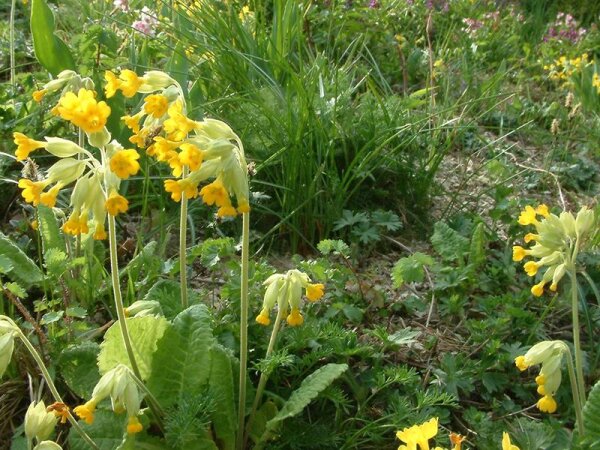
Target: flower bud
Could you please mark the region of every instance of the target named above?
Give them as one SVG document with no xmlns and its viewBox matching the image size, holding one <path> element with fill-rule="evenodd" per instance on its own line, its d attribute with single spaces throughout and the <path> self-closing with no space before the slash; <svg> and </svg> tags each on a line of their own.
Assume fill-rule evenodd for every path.
<svg viewBox="0 0 600 450">
<path fill-rule="evenodd" d="M 592 228 L 595 219 L 594 215 L 594 211 L 589 209 L 585 205 L 577 214 L 575 222 L 576 233 L 581 236 L 588 232 Z"/>
<path fill-rule="evenodd" d="M 108 144 L 111 139 L 111 135 L 105 126 L 102 130 L 95 132 L 91 133 L 87 133 L 88 138 L 88 142 L 93 146 L 97 148 L 101 148 Z"/>
<path fill-rule="evenodd" d="M 84 160 L 79 160 L 72 158 L 65 158 L 58 161 L 48 169 L 48 179 L 51 183 L 58 182 L 64 185 L 66 185 L 81 177 L 86 167 L 86 164 Z"/>
<path fill-rule="evenodd" d="M 33 450 L 63 450 L 62 447 L 58 444 L 52 441 L 43 441 L 39 443 L 39 444 L 35 446 Z"/>
<path fill-rule="evenodd" d="M 12 331 L 7 332 L 7 333 L 0 335 L 0 378 L 3 376 L 11 360 L 14 347 L 14 335 Z"/>
<path fill-rule="evenodd" d="M 45 149 L 50 153 L 60 158 L 70 157 L 78 154 L 83 153 L 83 149 L 76 144 L 68 140 L 56 137 L 44 137 L 48 143 Z"/>
<path fill-rule="evenodd" d="M 35 438 L 39 442 L 48 438 L 53 431 L 58 419 L 56 415 L 52 412 L 48 412 L 43 401 L 37 402 L 39 403 L 32 402 L 27 410 L 24 423 L 25 433 L 29 441 L 31 441 Z"/>
<path fill-rule="evenodd" d="M 576 222 L 574 217 L 572 213 L 564 211 L 560 214 L 559 218 L 562 226 L 566 235 L 571 238 L 576 238 Z"/>
<path fill-rule="evenodd" d="M 148 93 L 165 88 L 178 83 L 166 73 L 161 71 L 154 70 L 150 71 L 147 71 L 142 78 L 143 84 L 138 88 L 138 92 L 143 93 Z"/>
</svg>

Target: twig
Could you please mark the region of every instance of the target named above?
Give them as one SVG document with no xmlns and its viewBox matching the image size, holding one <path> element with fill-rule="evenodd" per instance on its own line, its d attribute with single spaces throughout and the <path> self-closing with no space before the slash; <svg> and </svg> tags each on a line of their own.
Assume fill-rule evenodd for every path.
<svg viewBox="0 0 600 450">
<path fill-rule="evenodd" d="M 2 289 L 4 295 L 14 304 L 21 314 L 26 321 L 31 324 L 37 336 L 38 336 L 40 352 L 45 360 L 46 357 L 43 346 L 47 343 L 47 338 L 40 326 L 25 307 L 19 298 L 10 291 L 3 286 Z"/>
</svg>

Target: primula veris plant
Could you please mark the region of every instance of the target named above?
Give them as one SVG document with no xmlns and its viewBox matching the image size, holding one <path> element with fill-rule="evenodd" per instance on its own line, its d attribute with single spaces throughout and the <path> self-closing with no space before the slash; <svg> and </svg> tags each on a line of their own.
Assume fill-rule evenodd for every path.
<svg viewBox="0 0 600 450">
<path fill-rule="evenodd" d="M 530 348 L 525 355 L 519 356 L 515 359 L 515 363 L 519 370 L 523 371 L 534 365 L 542 364 L 539 374 L 536 378 L 536 382 L 538 386 L 537 391 L 542 397 L 537 403 L 538 409 L 543 412 L 554 413 L 557 409 L 557 404 L 554 398 L 556 392 L 561 382 L 561 369 L 563 357 L 566 353 L 570 356 L 568 348 L 564 342 L 560 341 L 543 341 Z"/>
<path fill-rule="evenodd" d="M 578 253 L 583 250 L 588 242 L 594 223 L 594 212 L 585 206 L 574 216 L 569 212 L 563 212 L 558 216 L 550 213 L 547 206 L 542 204 L 535 208 L 528 206 L 521 212 L 518 221 L 520 225 L 527 226 L 534 225 L 536 233 L 527 233 L 524 238 L 525 243 L 536 242 L 531 248 L 527 249 L 520 246 L 513 246 L 513 261 L 521 261 L 528 256 L 534 258 L 524 264 L 524 269 L 529 276 L 534 277 L 541 268 L 545 268 L 542 279 L 530 289 L 532 294 L 539 297 L 543 294 L 545 286 L 550 282 L 550 290 L 554 292 L 558 289 L 558 284 L 568 270 L 575 264 Z"/>
<path fill-rule="evenodd" d="M 25 416 L 24 425 L 25 434 L 28 442 L 28 446 L 32 446 L 34 438 L 38 443 L 47 439 L 53 432 L 59 418 L 52 412 L 47 410 L 46 406 L 42 400 L 38 402 L 32 402 L 28 408 Z"/>
<path fill-rule="evenodd" d="M 302 294 L 302 289 L 305 289 L 306 298 L 312 302 L 316 301 L 322 297 L 324 293 L 324 285 L 320 283 L 311 283 L 310 277 L 307 274 L 296 269 L 292 269 L 283 274 L 275 274 L 271 276 L 263 283 L 267 288 L 264 296 L 262 309 L 256 318 L 256 322 L 267 327 L 270 323 L 270 310 L 277 306 L 282 315 L 287 315 L 286 320 L 290 326 L 300 326 L 304 321 L 303 317 L 300 311 Z"/>
</svg>

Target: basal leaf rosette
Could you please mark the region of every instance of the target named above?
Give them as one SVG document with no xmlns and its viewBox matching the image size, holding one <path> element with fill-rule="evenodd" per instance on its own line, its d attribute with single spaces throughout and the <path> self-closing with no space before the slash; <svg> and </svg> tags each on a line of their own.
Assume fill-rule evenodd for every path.
<svg viewBox="0 0 600 450">
<path fill-rule="evenodd" d="M 535 242 L 529 249 L 521 246 L 513 246 L 513 261 L 521 261 L 528 257 L 533 258 L 524 264 L 524 269 L 527 274 L 532 277 L 536 276 L 541 268 L 546 268 L 540 281 L 531 288 L 532 295 L 539 297 L 543 295 L 545 286 L 550 283 L 549 290 L 555 292 L 561 279 L 573 266 L 580 251 L 584 250 L 594 229 L 595 218 L 594 212 L 585 206 L 574 216 L 571 212 L 563 211 L 558 216 L 551 213 L 546 205 L 542 204 L 534 208 L 528 205 L 521 213 L 518 220 L 519 225 L 535 227 L 535 232 L 528 232 L 524 237 L 524 243 Z"/>
</svg>

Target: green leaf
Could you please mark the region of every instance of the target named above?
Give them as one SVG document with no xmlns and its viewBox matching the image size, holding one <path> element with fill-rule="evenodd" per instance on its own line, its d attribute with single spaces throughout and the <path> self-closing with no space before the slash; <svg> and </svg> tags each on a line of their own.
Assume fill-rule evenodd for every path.
<svg viewBox="0 0 600 450">
<path fill-rule="evenodd" d="M 299 388 L 293 392 L 276 416 L 267 423 L 267 429 L 261 438 L 262 441 L 267 438 L 267 434 L 275 428 L 281 421 L 299 414 L 303 409 L 344 372 L 349 368 L 346 364 L 337 364 L 331 363 L 318 369 L 303 380 Z"/>
<path fill-rule="evenodd" d="M 35 54 L 40 64 L 54 76 L 58 75 L 62 71 L 68 69 L 75 70 L 75 63 L 73 57 L 67 46 L 55 34 L 55 26 L 54 15 L 44 0 L 32 0 L 31 9 L 31 18 L 30 22 Z"/>
<path fill-rule="evenodd" d="M 597 419 L 600 417 L 600 381 L 598 381 L 592 389 L 583 408 L 583 423 L 585 430 L 585 439 L 582 441 L 592 449 L 600 449 L 600 420 Z"/>
<path fill-rule="evenodd" d="M 433 265 L 434 261 L 430 256 L 419 252 L 417 252 L 407 257 L 401 258 L 395 265 L 392 270 L 392 277 L 394 288 L 400 288 L 403 284 L 413 282 L 423 282 L 425 274 L 424 267 Z"/>
<path fill-rule="evenodd" d="M 401 345 L 409 345 L 417 341 L 417 337 L 421 335 L 421 332 L 417 330 L 412 330 L 409 326 L 408 328 L 404 328 L 388 336 L 387 339 L 389 343 L 400 346 Z"/>
<path fill-rule="evenodd" d="M 471 269 L 474 270 L 478 268 L 485 262 L 486 256 L 485 252 L 486 240 L 484 224 L 480 222 L 475 228 L 472 235 L 470 244 L 469 259 L 469 264 L 471 265 Z"/>
<path fill-rule="evenodd" d="M 115 450 L 125 441 L 127 415 L 118 415 L 111 411 L 97 409 L 94 415 L 94 421 L 92 425 L 88 425 L 82 421 L 78 422 L 84 430 L 97 445 L 100 450 Z M 89 444 L 81 438 L 77 431 L 71 428 L 68 439 L 70 450 L 90 450 Z"/>
<path fill-rule="evenodd" d="M 434 233 L 431 239 L 431 243 L 438 254 L 448 261 L 455 261 L 461 259 L 468 250 L 469 246 L 469 240 L 451 228 L 445 222 L 437 222 L 434 227 Z"/>
<path fill-rule="evenodd" d="M 15 282 L 9 282 L 4 285 L 4 287 L 10 291 L 10 292 L 16 296 L 21 298 L 25 298 L 27 297 L 27 293 L 23 287 L 17 283 Z"/>
<path fill-rule="evenodd" d="M 343 217 L 334 222 L 334 226 L 333 230 L 337 231 L 343 228 L 350 227 L 360 224 L 368 224 L 369 220 L 367 214 L 363 212 L 357 213 L 356 214 L 349 210 L 343 210 L 342 216 Z"/>
<path fill-rule="evenodd" d="M 8 274 L 14 267 L 11 260 L 6 256 L 0 254 L 0 274 Z"/>
<path fill-rule="evenodd" d="M 127 266 L 121 270 L 121 274 L 126 273 L 134 280 L 141 280 L 140 274 L 144 271 L 147 274 L 152 274 L 156 273 L 160 270 L 161 260 L 157 252 L 157 247 L 158 245 L 156 241 L 151 241 L 127 264 Z"/>
<path fill-rule="evenodd" d="M 38 214 L 39 233 L 40 233 L 42 244 L 42 248 L 45 255 L 50 249 L 55 249 L 63 251 L 65 250 L 65 242 L 63 236 L 61 235 L 59 226 L 55 215 L 53 209 L 43 205 L 39 205 L 37 210 Z"/>
<path fill-rule="evenodd" d="M 373 212 L 371 216 L 372 221 L 378 226 L 384 228 L 389 231 L 395 231 L 399 230 L 403 226 L 398 216 L 394 213 L 390 211 L 376 210 L 378 211 Z"/>
<path fill-rule="evenodd" d="M 173 52 L 168 64 L 168 71 L 172 78 L 178 81 L 183 91 L 184 97 L 187 97 L 187 89 L 189 70 L 189 64 L 185 52 L 185 45 L 180 41 L 173 50 Z"/>
<path fill-rule="evenodd" d="M 27 288 L 39 284 L 43 281 L 44 277 L 43 273 L 33 261 L 16 245 L 7 237 L 4 234 L 0 233 L 0 254 L 11 260 L 12 268 L 8 271 L 8 275 L 16 281 Z"/>
<path fill-rule="evenodd" d="M 64 316 L 64 311 L 55 311 L 44 314 L 40 322 L 41 325 L 46 325 L 57 322 Z"/>
<path fill-rule="evenodd" d="M 49 273 L 57 277 L 61 276 L 65 272 L 67 268 L 67 254 L 61 250 L 56 248 L 51 248 L 46 251 L 44 257 L 45 265 L 48 272 Z"/>
<path fill-rule="evenodd" d="M 211 415 L 214 431 L 214 438 L 220 450 L 233 450 L 235 447 L 235 441 L 237 425 L 236 401 L 235 396 L 234 382 L 233 357 L 229 354 L 225 348 L 219 345 L 214 345 L 211 350 L 211 366 L 209 378 L 209 386 L 208 393 L 214 400 L 214 409 Z"/>
<path fill-rule="evenodd" d="M 196 246 L 195 246 L 189 250 L 189 255 L 194 259 L 195 257 L 200 256 L 200 261 L 202 265 L 208 268 L 213 268 L 219 263 L 222 257 L 235 254 L 234 240 L 231 238 L 220 238 L 216 239 L 208 239 Z M 189 257 L 187 262 L 191 262 Z"/>
<path fill-rule="evenodd" d="M 158 347 L 153 362 L 153 368 L 151 376 L 148 381 L 148 386 L 165 409 L 171 406 L 182 396 L 198 394 L 203 386 L 207 383 L 210 372 L 211 348 L 214 342 L 212 333 L 210 316 L 206 305 L 199 304 L 192 306 L 181 313 L 175 318 L 172 325 L 158 343 Z"/>
<path fill-rule="evenodd" d="M 317 246 L 318 250 L 324 255 L 332 253 L 336 255 L 341 255 L 345 257 L 349 257 L 350 251 L 349 246 L 345 242 L 341 240 L 334 240 L 326 239 L 319 242 Z"/>
<path fill-rule="evenodd" d="M 69 346 L 62 351 L 58 359 L 57 365 L 60 369 L 61 376 L 69 388 L 82 399 L 89 399 L 95 386 L 100 379 L 100 375 L 97 364 L 97 360 L 100 350 L 100 346 L 96 343 L 88 341 L 78 344 Z"/>
<path fill-rule="evenodd" d="M 172 280 L 158 280 L 150 289 L 144 297 L 144 300 L 149 301 L 158 301 L 160 304 L 166 318 L 170 320 L 174 318 L 181 310 L 181 296 L 180 283 Z"/>
<path fill-rule="evenodd" d="M 81 318 L 82 319 L 86 317 L 87 317 L 87 311 L 86 309 L 82 307 L 77 306 L 75 307 L 68 307 L 66 311 L 66 315 L 69 317 Z"/>
<path fill-rule="evenodd" d="M 167 320 L 162 317 L 146 316 L 148 317 L 137 317 L 126 319 L 129 334 L 137 364 L 140 371 L 141 379 L 146 380 L 150 376 L 154 354 L 157 349 L 157 344 L 169 327 Z M 119 324 L 117 320 L 107 331 L 101 346 L 101 350 L 98 359 L 98 366 L 102 375 L 120 364 L 124 364 L 131 368 L 131 367 L 123 341 Z"/>
</svg>

